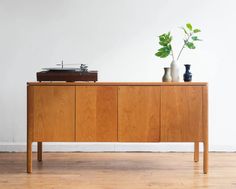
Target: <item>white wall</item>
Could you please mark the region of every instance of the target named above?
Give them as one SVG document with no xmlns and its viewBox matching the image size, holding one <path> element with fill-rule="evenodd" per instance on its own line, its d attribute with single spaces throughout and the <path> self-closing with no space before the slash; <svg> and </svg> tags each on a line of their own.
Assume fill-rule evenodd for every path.
<svg viewBox="0 0 236 189">
<path fill-rule="evenodd" d="M 160 81 L 163 73 L 163 67 L 170 63 L 170 59 L 160 60 L 153 55 L 157 49 L 157 36 L 169 30 L 173 31 L 175 51 L 181 47 L 183 34 L 178 28 L 188 22 L 202 29 L 202 36 L 204 40 L 195 51 L 185 50 L 179 63 L 183 69 L 183 64 L 188 63 L 192 64 L 193 81 L 209 81 L 210 150 L 223 150 L 232 151 L 236 150 L 236 135 L 235 114 L 234 110 L 236 106 L 235 77 L 236 61 L 235 63 L 236 26 L 235 22 L 236 18 L 236 0 L 207 0 L 203 1 L 189 0 L 93 0 L 0 0 L 0 79 L 2 83 L 0 89 L 0 151 L 9 150 L 24 150 L 26 137 L 26 81 L 36 81 L 35 73 L 43 67 L 53 66 L 62 59 L 67 63 L 87 63 L 90 69 L 99 70 L 99 81 Z M 191 150 L 193 145 L 161 144 L 156 145 L 106 144 L 67 144 L 59 148 L 53 144 L 47 147 L 53 150 L 67 149 L 78 150 L 137 150 L 141 149 L 154 150 Z"/>
</svg>

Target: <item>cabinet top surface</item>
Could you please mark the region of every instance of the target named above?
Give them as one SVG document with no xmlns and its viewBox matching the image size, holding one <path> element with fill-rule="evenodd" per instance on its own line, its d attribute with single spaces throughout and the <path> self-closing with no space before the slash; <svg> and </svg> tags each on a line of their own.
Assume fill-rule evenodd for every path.
<svg viewBox="0 0 236 189">
<path fill-rule="evenodd" d="M 207 86 L 208 83 L 206 82 L 28 82 L 27 85 L 30 86 Z"/>
</svg>

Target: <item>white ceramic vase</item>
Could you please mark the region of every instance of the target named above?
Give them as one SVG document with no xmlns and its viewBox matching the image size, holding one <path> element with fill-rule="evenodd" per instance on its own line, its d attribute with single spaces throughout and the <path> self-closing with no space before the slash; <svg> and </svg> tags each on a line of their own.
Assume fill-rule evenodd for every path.
<svg viewBox="0 0 236 189">
<path fill-rule="evenodd" d="M 179 67 L 177 63 L 175 62 L 177 61 L 172 61 L 171 64 L 171 72 L 172 82 L 179 82 L 180 80 L 179 71 Z"/>
</svg>

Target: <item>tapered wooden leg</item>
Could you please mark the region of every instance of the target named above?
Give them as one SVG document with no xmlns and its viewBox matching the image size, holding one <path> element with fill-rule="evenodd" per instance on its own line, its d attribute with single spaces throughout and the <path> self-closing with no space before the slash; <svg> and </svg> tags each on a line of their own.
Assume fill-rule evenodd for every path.
<svg viewBox="0 0 236 189">
<path fill-rule="evenodd" d="M 194 145 L 194 161 L 197 162 L 199 161 L 199 142 L 195 142 Z"/>
<path fill-rule="evenodd" d="M 202 144 L 204 144 L 204 149 L 203 162 L 203 166 L 204 174 L 207 174 L 208 172 L 208 141 L 206 141 Z"/>
<path fill-rule="evenodd" d="M 42 142 L 38 142 L 37 147 L 37 157 L 38 161 L 42 161 Z"/>
<path fill-rule="evenodd" d="M 33 105 L 34 101 L 34 87 L 28 86 L 27 87 L 27 172 L 30 173 L 32 172 L 32 150 L 33 134 L 34 116 L 34 109 Z"/>
<path fill-rule="evenodd" d="M 32 171 L 32 142 L 31 141 L 27 141 L 27 173 L 31 173 Z"/>
<path fill-rule="evenodd" d="M 203 143 L 204 148 L 203 159 L 203 166 L 204 174 L 207 174 L 208 172 L 208 140 L 209 142 L 208 135 L 208 87 L 206 86 L 204 86 L 202 91 L 203 97 L 202 95 L 203 99 L 203 110 L 202 108 L 203 112 L 202 111 L 203 115 L 203 140 L 204 138 Z"/>
</svg>

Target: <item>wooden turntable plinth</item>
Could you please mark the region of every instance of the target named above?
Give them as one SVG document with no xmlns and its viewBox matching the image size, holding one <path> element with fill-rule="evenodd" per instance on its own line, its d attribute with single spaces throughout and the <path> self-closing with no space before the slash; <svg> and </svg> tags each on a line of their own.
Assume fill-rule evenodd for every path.
<svg viewBox="0 0 236 189">
<path fill-rule="evenodd" d="M 79 72 L 81 71 L 44 71 L 40 72 L 37 72 L 37 81 L 64 81 L 68 82 L 81 81 L 92 81 L 96 82 L 97 80 L 97 71 Z"/>
</svg>

